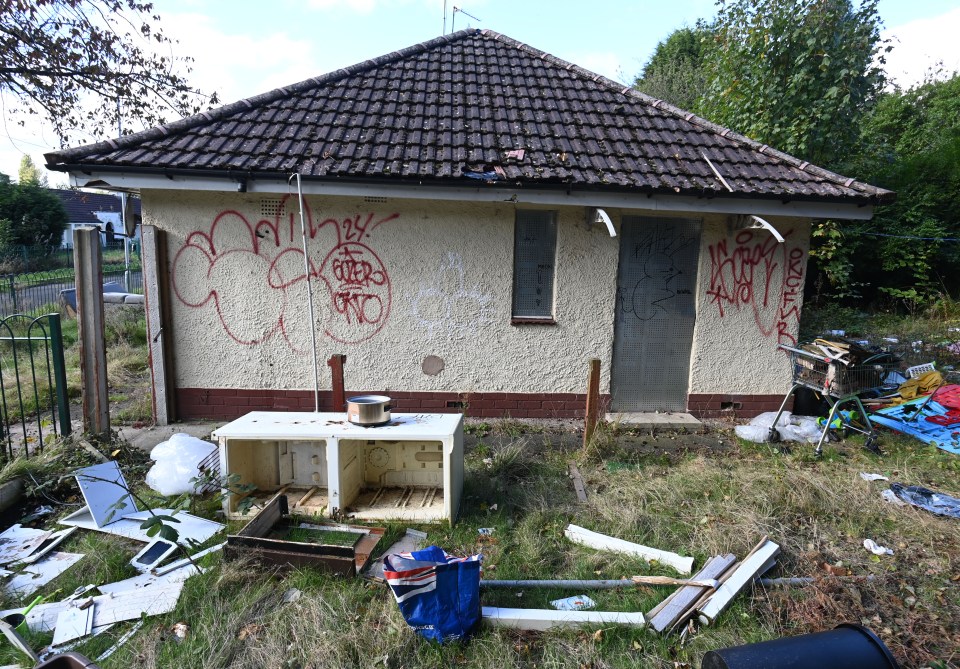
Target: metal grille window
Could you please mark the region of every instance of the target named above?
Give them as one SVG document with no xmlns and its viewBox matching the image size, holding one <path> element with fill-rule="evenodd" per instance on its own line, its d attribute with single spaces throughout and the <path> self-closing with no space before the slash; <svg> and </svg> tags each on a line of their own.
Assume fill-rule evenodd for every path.
<svg viewBox="0 0 960 669">
<path fill-rule="evenodd" d="M 553 320 L 554 286 L 557 232 L 555 212 L 544 211 L 521 210 L 516 212 L 514 259 L 513 318 L 519 320 Z"/>
</svg>

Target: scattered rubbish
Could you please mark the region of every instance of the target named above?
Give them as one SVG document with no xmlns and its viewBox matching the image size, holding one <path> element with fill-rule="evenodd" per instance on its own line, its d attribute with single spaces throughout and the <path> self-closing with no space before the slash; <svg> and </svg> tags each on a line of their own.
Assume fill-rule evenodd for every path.
<svg viewBox="0 0 960 669">
<path fill-rule="evenodd" d="M 886 555 L 893 555 L 894 553 L 892 549 L 878 545 L 873 539 L 865 539 L 863 543 L 864 548 L 874 554 L 879 556 Z"/>
<path fill-rule="evenodd" d="M 512 159 L 523 160 L 525 153 L 525 149 L 517 149 L 513 150 L 505 151 L 504 158 L 508 159 Z"/>
<path fill-rule="evenodd" d="M 701 669 L 752 669 L 759 666 L 768 669 L 820 669 L 824 667 L 857 667 L 877 669 L 899 669 L 898 663 L 877 635 L 867 628 L 854 624 L 842 624 L 831 630 L 710 651 L 703 656 Z"/>
<path fill-rule="evenodd" d="M 147 572 L 159 565 L 178 549 L 178 544 L 161 538 L 157 538 L 148 544 L 131 559 L 130 564 L 138 571 L 142 573 Z"/>
<path fill-rule="evenodd" d="M 486 509 L 490 512 L 494 512 L 498 510 L 498 505 L 499 504 L 495 503 L 491 505 Z"/>
<path fill-rule="evenodd" d="M 181 642 L 187 638 L 190 629 L 188 624 L 182 622 L 178 622 L 173 625 L 170 630 L 174 638 L 179 642 Z"/>
<path fill-rule="evenodd" d="M 26 528 L 19 524 L 14 524 L 0 534 L 0 566 L 21 561 L 29 556 L 36 550 L 51 536 L 52 532 L 30 528 Z"/>
<path fill-rule="evenodd" d="M 282 603 L 293 603 L 297 601 L 301 598 L 302 594 L 301 590 L 294 588 L 292 588 L 284 592 L 282 599 Z"/>
<path fill-rule="evenodd" d="M 34 563 L 51 552 L 53 548 L 60 544 L 76 530 L 76 528 L 70 528 L 68 529 L 50 533 L 48 537 L 29 555 L 17 561 L 14 566 Z"/>
<path fill-rule="evenodd" d="M 929 444 L 947 452 L 960 455 L 960 412 L 926 396 L 894 406 L 887 407 L 874 411 L 870 416 L 871 421 L 895 431 L 913 436 L 925 444 Z M 956 401 L 948 394 L 942 398 L 947 401 Z M 941 398 L 939 391 L 936 397 Z"/>
<path fill-rule="evenodd" d="M 919 377 L 929 372 L 937 371 L 935 362 L 929 362 L 907 368 L 905 371 L 906 376 L 911 379 Z"/>
<path fill-rule="evenodd" d="M 164 496 L 172 496 L 196 492 L 197 479 L 201 477 L 199 465 L 214 453 L 218 452 L 217 446 L 211 443 L 183 433 L 178 433 L 171 436 L 169 440 L 160 443 L 151 450 L 150 457 L 155 463 L 146 475 L 145 481 L 149 487 Z"/>
<path fill-rule="evenodd" d="M 94 524 L 99 529 L 138 510 L 117 462 L 111 461 L 84 468 L 76 471 L 75 476 Z"/>
<path fill-rule="evenodd" d="M 841 329 L 836 329 L 832 330 L 829 330 L 825 333 L 830 336 L 843 337 L 846 335 L 845 330 Z"/>
<path fill-rule="evenodd" d="M 716 587 L 709 587 L 685 585 L 677 590 L 664 600 L 648 614 L 651 629 L 657 632 L 667 632 L 684 623 L 693 613 L 694 606 L 701 600 L 706 593 L 713 591 Z M 728 554 L 711 557 L 693 578 L 697 580 L 710 579 L 719 579 L 732 568 L 736 561 L 736 557 L 732 554 Z"/>
<path fill-rule="evenodd" d="M 474 630 L 481 618 L 479 587 L 482 556 L 454 557 L 435 545 L 407 554 L 388 555 L 384 561 L 384 574 L 406 622 L 419 634 L 427 639 L 442 642 L 464 638 Z"/>
<path fill-rule="evenodd" d="M 127 632 L 118 639 L 116 643 L 101 654 L 97 659 L 98 662 L 105 660 L 118 650 L 144 626 L 146 620 L 140 620 Z"/>
<path fill-rule="evenodd" d="M 800 416 L 794 416 L 788 411 L 783 411 L 777 420 L 777 412 L 768 412 L 762 413 L 752 419 L 749 424 L 735 427 L 735 432 L 738 437 L 756 443 L 765 443 L 770 441 L 771 429 L 775 428 L 780 440 L 807 443 L 817 443 L 823 431 L 816 417 Z"/>
<path fill-rule="evenodd" d="M 91 633 L 93 624 L 95 606 L 71 606 L 60 613 L 57 619 L 54 633 L 51 645 L 58 646 Z"/>
<path fill-rule="evenodd" d="M 569 464 L 569 472 L 577 497 L 580 502 L 587 502 L 587 497 L 584 482 L 582 476 L 576 463 L 572 461 Z"/>
<path fill-rule="evenodd" d="M 93 627 L 97 628 L 113 623 L 167 613 L 174 609 L 184 585 L 184 580 L 164 581 L 141 588 L 109 593 L 91 598 L 94 609 Z M 51 602 L 36 606 L 26 617 L 26 623 L 32 632 L 47 632 L 55 629 L 57 620 L 61 612 L 71 606 L 72 602 Z M 14 611 L 0 611 L 1 617 L 18 611 Z"/>
<path fill-rule="evenodd" d="M 39 604 L 44 600 L 43 596 L 38 596 L 28 605 L 21 611 L 1 612 L 2 620 L 11 626 L 17 633 L 22 633 L 27 629 L 26 616 Z"/>
<path fill-rule="evenodd" d="M 888 489 L 882 491 L 881 495 L 884 500 L 897 506 L 908 506 L 908 503 L 899 498 L 894 491 L 888 488 Z"/>
<path fill-rule="evenodd" d="M 550 601 L 551 605 L 558 610 L 563 611 L 578 611 L 595 608 L 596 604 L 593 600 L 586 595 L 579 595 Z"/>
<path fill-rule="evenodd" d="M 886 476 L 879 474 L 860 472 L 859 476 L 862 479 L 869 482 L 876 481 L 886 481 L 890 480 Z"/>
<path fill-rule="evenodd" d="M 29 514 L 20 519 L 20 524 L 27 524 L 45 516 L 52 514 L 54 510 L 52 506 L 42 505 Z"/>
<path fill-rule="evenodd" d="M 33 664 L 39 661 L 37 654 L 32 649 L 14 628 L 4 620 L 0 619 L 0 631 L 11 645 L 30 658 Z"/>
<path fill-rule="evenodd" d="M 701 624 L 710 625 L 729 605 L 736 596 L 759 575 L 768 570 L 774 563 L 775 558 L 780 552 L 780 546 L 764 537 L 751 553 L 728 573 L 724 574 L 721 586 L 707 596 L 703 602 L 695 605 Z"/>
<path fill-rule="evenodd" d="M 884 342 L 894 344 L 898 344 L 900 340 L 898 338 L 894 337 L 884 337 L 883 340 Z"/>
<path fill-rule="evenodd" d="M 227 560 L 251 558 L 260 563 L 285 568 L 310 566 L 324 568 L 343 576 L 354 576 L 363 572 L 385 529 L 337 524 L 295 524 L 290 519 L 287 495 L 278 495 L 256 516 L 236 534 L 228 535 L 224 552 Z"/>
<path fill-rule="evenodd" d="M 154 509 L 150 511 L 139 511 L 111 521 L 108 525 L 98 526 L 87 506 L 60 520 L 59 524 L 100 531 L 148 543 L 154 540 L 142 526 L 144 521 L 156 515 L 168 515 L 176 518 L 178 522 L 174 526 L 178 534 L 178 543 L 185 546 L 194 543 L 203 543 L 225 528 L 223 524 L 202 518 L 183 511 L 171 509 Z"/>
<path fill-rule="evenodd" d="M 646 621 L 643 613 L 637 612 L 559 611 L 547 609 L 522 609 L 516 608 L 482 607 L 482 619 L 485 624 L 525 631 L 543 631 L 548 629 L 587 626 L 603 626 L 618 625 L 638 627 L 645 627 Z"/>
<path fill-rule="evenodd" d="M 934 491 L 924 487 L 916 486 L 904 486 L 898 483 L 890 483 L 890 490 L 900 499 L 912 505 L 938 515 L 960 518 L 960 499 Z"/>
<path fill-rule="evenodd" d="M 383 564 L 384 558 L 388 555 L 403 553 L 410 553 L 418 549 L 426 542 L 428 535 L 424 532 L 410 528 L 407 528 L 404 536 L 388 548 L 381 557 L 371 563 L 363 573 L 365 578 L 379 582 L 385 582 L 385 578 L 383 574 Z"/>
<path fill-rule="evenodd" d="M 482 536 L 492 536 L 495 532 L 495 528 L 489 527 L 484 528 L 478 528 L 478 534 Z"/>
<path fill-rule="evenodd" d="M 85 554 L 80 554 L 60 552 L 53 552 L 46 555 L 43 559 L 33 563 L 26 567 L 19 573 L 15 575 L 6 583 L 5 588 L 8 594 L 19 597 L 25 597 L 29 596 L 59 576 L 83 558 Z"/>
<path fill-rule="evenodd" d="M 632 578 L 605 580 L 501 580 L 484 579 L 480 581 L 480 586 L 490 588 L 546 588 L 569 589 L 589 589 L 596 590 L 626 588 L 649 585 L 692 585 L 706 587 L 717 587 L 719 583 L 715 580 L 689 580 L 658 576 L 633 576 Z"/>
<path fill-rule="evenodd" d="M 565 530 L 565 536 L 574 543 L 597 549 L 606 550 L 634 555 L 641 557 L 648 561 L 656 561 L 674 568 L 680 574 L 691 574 L 694 559 L 690 557 L 683 557 L 675 553 L 664 551 L 600 534 L 575 525 L 569 524 Z"/>
</svg>

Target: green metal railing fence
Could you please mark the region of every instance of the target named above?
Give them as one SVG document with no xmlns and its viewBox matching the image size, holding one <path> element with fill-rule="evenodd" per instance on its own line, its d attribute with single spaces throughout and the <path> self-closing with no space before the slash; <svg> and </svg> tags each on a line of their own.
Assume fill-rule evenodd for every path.
<svg viewBox="0 0 960 669">
<path fill-rule="evenodd" d="M 61 291 L 75 289 L 75 274 L 72 268 L 53 270 L 0 276 L 0 316 L 17 313 L 30 313 L 40 309 L 44 311 L 58 307 Z M 141 268 L 139 264 L 132 266 L 128 277 L 123 265 L 103 265 L 103 283 L 115 282 L 119 284 L 129 293 L 143 293 Z"/>
<path fill-rule="evenodd" d="M 21 453 L 28 455 L 41 451 L 47 438 L 59 436 L 68 436 L 72 432 L 67 392 L 63 339 L 59 314 L 48 314 L 34 318 L 24 314 L 13 314 L 0 320 L 0 435 L 3 459 L 10 459 Z"/>
</svg>

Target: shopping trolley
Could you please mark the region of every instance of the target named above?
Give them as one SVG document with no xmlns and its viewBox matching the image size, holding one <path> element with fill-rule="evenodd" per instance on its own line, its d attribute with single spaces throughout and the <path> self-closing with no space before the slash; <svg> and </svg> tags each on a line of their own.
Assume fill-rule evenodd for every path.
<svg viewBox="0 0 960 669">
<path fill-rule="evenodd" d="M 887 352 L 877 353 L 855 364 L 847 364 L 843 361 L 805 350 L 781 344 L 777 346 L 790 356 L 793 386 L 785 397 L 770 429 L 769 438 L 774 442 L 781 440 L 776 426 L 790 398 L 799 388 L 808 388 L 822 395 L 827 401 L 831 408 L 815 451 L 816 456 L 822 455 L 822 447 L 835 420 L 838 419 L 844 429 L 866 435 L 865 447 L 876 451 L 876 437 L 860 395 L 869 390 L 882 387 L 886 379 L 899 370 L 901 360 L 897 355 Z M 843 413 L 840 408 L 851 404 L 858 411 L 856 420 L 851 413 Z"/>
</svg>

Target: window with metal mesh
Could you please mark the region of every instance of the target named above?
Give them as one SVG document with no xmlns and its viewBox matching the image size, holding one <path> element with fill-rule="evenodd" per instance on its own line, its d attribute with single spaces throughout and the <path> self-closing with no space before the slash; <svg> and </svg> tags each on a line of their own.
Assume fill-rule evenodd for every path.
<svg viewBox="0 0 960 669">
<path fill-rule="evenodd" d="M 554 287 L 557 233 L 555 212 L 548 211 L 520 210 L 516 212 L 514 258 L 513 306 L 513 318 L 552 319 L 554 306 Z"/>
</svg>

